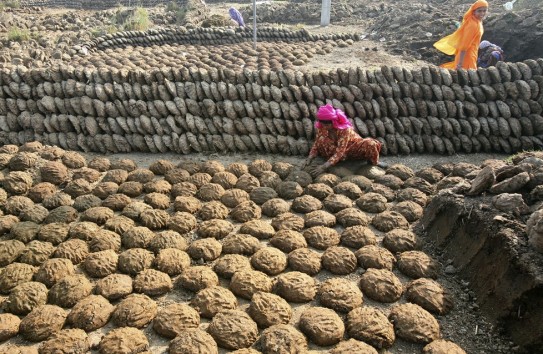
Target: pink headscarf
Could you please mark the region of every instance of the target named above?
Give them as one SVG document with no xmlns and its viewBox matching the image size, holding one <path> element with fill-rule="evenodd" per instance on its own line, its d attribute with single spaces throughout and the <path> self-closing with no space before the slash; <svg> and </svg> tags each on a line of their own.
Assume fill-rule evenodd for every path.
<svg viewBox="0 0 543 354">
<path fill-rule="evenodd" d="M 323 120 L 324 121 L 332 121 L 333 127 L 340 130 L 347 129 L 352 127 L 352 125 L 346 116 L 344 112 L 340 109 L 335 109 L 331 104 L 327 104 L 318 108 L 317 115 L 317 120 L 314 126 L 318 129 L 323 126 L 319 121 Z"/>
</svg>

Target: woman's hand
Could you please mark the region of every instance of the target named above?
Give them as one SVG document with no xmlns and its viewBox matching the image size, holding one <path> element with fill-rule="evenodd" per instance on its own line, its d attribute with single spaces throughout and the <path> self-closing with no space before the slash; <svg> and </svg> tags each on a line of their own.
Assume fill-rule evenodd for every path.
<svg viewBox="0 0 543 354">
<path fill-rule="evenodd" d="M 302 171 L 303 170 L 308 167 L 313 160 L 315 158 L 311 157 L 308 157 L 304 162 L 301 167 Z"/>
<path fill-rule="evenodd" d="M 326 172 L 330 165 L 327 161 L 326 163 L 322 165 L 317 167 L 310 173 L 313 178 L 314 178 Z"/>
</svg>

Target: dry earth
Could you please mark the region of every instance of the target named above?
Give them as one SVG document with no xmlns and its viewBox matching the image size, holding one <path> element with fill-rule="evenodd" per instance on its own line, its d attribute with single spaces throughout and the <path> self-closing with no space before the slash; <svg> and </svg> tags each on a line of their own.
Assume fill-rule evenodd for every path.
<svg viewBox="0 0 543 354">
<path fill-rule="evenodd" d="M 437 316 L 441 326 L 444 338 L 449 339 L 460 345 L 469 353 L 515 353 L 515 346 L 506 338 L 499 335 L 499 329 L 490 325 L 480 313 L 473 294 L 469 289 L 469 284 L 460 279 L 453 273 L 439 276 L 439 282 L 452 292 L 455 302 L 455 308 L 448 315 L 441 317 Z M 367 69 L 373 69 L 384 65 L 412 68 L 428 63 L 407 54 L 398 55 L 391 54 L 382 42 L 366 39 L 346 48 L 335 48 L 333 52 L 316 58 L 303 68 L 310 70 L 323 70 L 342 67 L 360 66 Z M 300 165 L 304 159 L 297 157 L 254 155 L 213 155 L 196 154 L 189 156 L 181 156 L 174 154 L 161 154 L 160 157 L 150 154 L 132 153 L 107 156 L 113 159 L 130 158 L 142 167 L 147 167 L 158 158 L 169 160 L 176 164 L 188 158 L 199 161 L 220 160 L 226 167 L 229 163 L 240 161 L 246 163 L 262 158 L 271 162 L 282 161 Z M 499 154 L 484 154 L 470 155 L 460 154 L 452 156 L 422 155 L 400 156 L 388 156 L 382 159 L 389 164 L 402 163 L 416 171 L 439 162 L 468 162 L 478 165 L 485 160 L 494 158 L 503 159 L 507 157 Z M 357 32 L 363 34 L 367 29 L 363 22 L 355 24 L 339 25 L 334 24 L 324 28 L 314 25 L 289 25 L 293 28 L 305 27 L 311 33 Z M 379 353 L 419 353 L 421 346 L 398 340 L 391 350 L 383 350 Z M 168 341 L 157 335 L 148 327 L 145 331 L 152 343 L 151 352 L 156 353 L 166 352 Z M 186 301 L 191 297 L 190 293 L 178 291 L 157 299 L 159 304 L 165 304 L 177 301 Z M 230 6 L 244 7 L 248 3 L 223 3 L 221 4 L 209 4 L 213 13 L 224 14 Z M 102 334 L 114 327 L 110 324 L 100 330 L 91 334 L 91 339 L 96 345 Z M 305 307 L 314 304 L 314 302 L 307 305 L 293 306 L 294 314 L 292 323 L 296 323 L 299 315 Z M 39 16 L 68 13 L 73 10 L 45 10 Z M 384 308 L 389 306 L 366 299 L 365 302 L 373 306 Z M 330 277 L 330 273 L 322 271 L 317 278 L 322 281 Z M 357 281 L 361 268 L 347 278 L 353 281 Z M 441 259 L 439 254 L 434 254 L 445 267 L 450 263 L 447 259 Z M 343 164 L 346 168 L 356 169 L 357 162 Z M 312 349 L 318 352 L 327 352 L 327 350 L 312 345 Z M 99 155 L 95 154 L 85 154 L 88 160 Z M 7 343 L 25 343 L 17 338 Z M 201 328 L 207 328 L 207 323 L 203 319 Z M 395 5 L 397 1 L 387 1 L 387 5 Z M 249 304 L 245 302 L 240 307 L 245 310 Z M 427 251 L 433 252 L 428 244 Z M 403 276 L 402 281 L 408 279 Z"/>
</svg>

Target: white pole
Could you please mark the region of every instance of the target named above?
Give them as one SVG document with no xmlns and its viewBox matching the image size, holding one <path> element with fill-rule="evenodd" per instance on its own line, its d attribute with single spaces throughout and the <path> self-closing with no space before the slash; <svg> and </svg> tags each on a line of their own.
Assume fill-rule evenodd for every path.
<svg viewBox="0 0 543 354">
<path fill-rule="evenodd" d="M 327 26 L 330 24 L 331 4 L 331 0 L 322 0 L 321 19 L 321 26 Z"/>
<path fill-rule="evenodd" d="M 256 16 L 256 0 L 253 0 L 253 49 L 256 50 L 257 35 Z"/>
</svg>

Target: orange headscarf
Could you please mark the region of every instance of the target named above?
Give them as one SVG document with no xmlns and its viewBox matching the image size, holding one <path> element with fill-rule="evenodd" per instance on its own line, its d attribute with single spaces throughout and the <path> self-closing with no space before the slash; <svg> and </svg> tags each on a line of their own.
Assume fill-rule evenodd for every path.
<svg viewBox="0 0 543 354">
<path fill-rule="evenodd" d="M 449 35 L 434 43 L 434 47 L 444 53 L 450 55 L 454 55 L 461 51 L 467 51 L 475 49 L 475 63 L 477 58 L 476 53 L 477 52 L 480 39 L 483 33 L 482 23 L 473 15 L 475 10 L 482 7 L 488 7 L 488 2 L 485 0 L 476 0 L 464 15 L 462 23 L 458 29 L 453 34 Z M 454 62 L 441 65 L 444 67 L 449 67 L 454 68 Z M 467 68 L 473 66 L 469 61 L 464 67 Z M 476 69 L 476 63 L 474 65 Z"/>
</svg>

